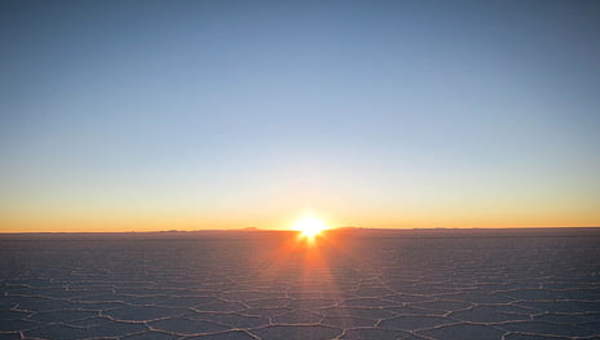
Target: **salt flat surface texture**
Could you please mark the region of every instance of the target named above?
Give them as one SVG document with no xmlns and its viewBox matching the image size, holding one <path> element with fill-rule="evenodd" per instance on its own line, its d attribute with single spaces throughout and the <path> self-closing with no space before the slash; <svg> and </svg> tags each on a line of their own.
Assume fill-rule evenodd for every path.
<svg viewBox="0 0 600 340">
<path fill-rule="evenodd" d="M 0 339 L 82 339 L 86 338 L 153 339 L 195 338 L 202 339 L 574 339 L 600 338 L 600 231 L 592 229 L 520 230 L 338 231 L 329 233 L 312 245 L 297 241 L 295 234 L 287 232 L 228 232 L 105 234 L 4 235 L 0 237 Z"/>
</svg>

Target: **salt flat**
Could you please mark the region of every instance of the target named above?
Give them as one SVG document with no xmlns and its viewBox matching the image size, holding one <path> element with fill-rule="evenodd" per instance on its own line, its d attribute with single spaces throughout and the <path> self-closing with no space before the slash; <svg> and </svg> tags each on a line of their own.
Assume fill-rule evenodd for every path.
<svg viewBox="0 0 600 340">
<path fill-rule="evenodd" d="M 330 232 L 312 244 L 297 240 L 295 232 L 215 232 L 100 234 L 7 234 L 0 237 L 0 339 L 42 338 L 51 339 L 113 338 L 124 339 L 164 339 L 187 338 L 212 339 L 567 339 L 600 338 L 600 229 L 527 229 L 523 230 L 429 230 L 383 231 L 350 230 Z"/>
</svg>

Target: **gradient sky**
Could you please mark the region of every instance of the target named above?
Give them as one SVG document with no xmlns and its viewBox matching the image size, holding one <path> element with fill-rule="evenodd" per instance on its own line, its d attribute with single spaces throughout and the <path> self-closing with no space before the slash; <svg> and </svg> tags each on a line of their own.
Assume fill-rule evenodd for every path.
<svg viewBox="0 0 600 340">
<path fill-rule="evenodd" d="M 1 1 L 0 10 L 0 231 L 99 231 L 259 227 L 284 228 L 309 209 L 335 226 L 390 227 L 479 227 L 600 225 L 600 4 L 596 1 L 493 1 L 489 2 L 403 1 L 193 1 Z"/>
</svg>

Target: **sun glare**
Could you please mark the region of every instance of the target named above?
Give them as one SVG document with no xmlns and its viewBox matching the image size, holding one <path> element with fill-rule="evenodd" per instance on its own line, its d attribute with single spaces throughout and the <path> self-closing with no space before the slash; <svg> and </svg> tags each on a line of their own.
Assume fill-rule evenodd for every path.
<svg viewBox="0 0 600 340">
<path fill-rule="evenodd" d="M 320 233 L 328 228 L 325 223 L 321 220 L 317 218 L 311 217 L 304 217 L 297 221 L 293 228 L 295 230 L 299 231 L 301 236 L 308 239 L 313 239 L 320 234 Z"/>
</svg>

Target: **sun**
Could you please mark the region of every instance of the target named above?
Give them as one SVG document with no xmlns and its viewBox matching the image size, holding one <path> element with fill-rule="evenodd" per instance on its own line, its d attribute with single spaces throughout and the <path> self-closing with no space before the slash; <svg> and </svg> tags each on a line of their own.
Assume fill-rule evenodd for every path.
<svg viewBox="0 0 600 340">
<path fill-rule="evenodd" d="M 328 229 L 327 225 L 321 220 L 317 218 L 313 217 L 303 217 L 294 224 L 293 229 L 299 231 L 301 236 L 308 239 L 313 239 L 323 232 L 324 230 Z"/>
</svg>

